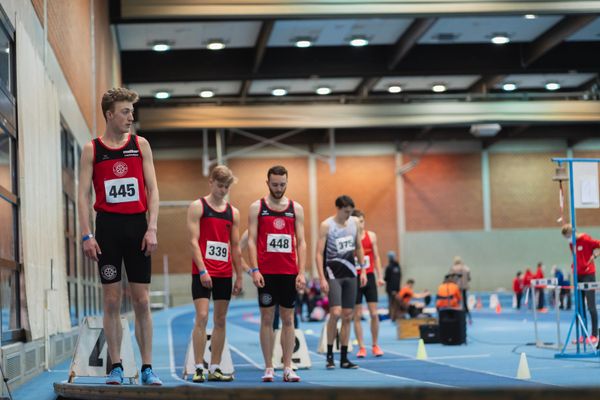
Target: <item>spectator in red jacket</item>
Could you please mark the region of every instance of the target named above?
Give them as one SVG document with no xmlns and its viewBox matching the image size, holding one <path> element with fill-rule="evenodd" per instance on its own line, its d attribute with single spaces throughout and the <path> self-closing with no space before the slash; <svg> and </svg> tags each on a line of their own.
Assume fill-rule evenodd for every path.
<svg viewBox="0 0 600 400">
<path fill-rule="evenodd" d="M 600 253 L 600 241 L 593 238 L 585 233 L 576 233 L 576 251 L 577 269 L 576 273 L 578 282 L 595 282 L 595 267 L 594 260 Z M 587 302 L 587 307 L 590 314 L 592 327 L 588 340 L 592 343 L 597 343 L 598 331 L 598 321 L 595 296 L 595 290 L 590 290 L 582 292 L 585 299 L 584 305 Z M 564 224 L 561 230 L 562 235 L 568 240 L 571 252 L 573 252 L 572 234 L 573 230 L 571 224 Z M 570 267 L 573 269 L 573 265 Z"/>
<path fill-rule="evenodd" d="M 516 308 L 520 310 L 522 295 L 524 286 L 523 285 L 522 272 L 518 271 L 515 278 L 513 280 L 513 290 L 515 294 L 516 298 Z"/>
<path fill-rule="evenodd" d="M 526 305 L 531 304 L 529 299 L 532 293 L 530 288 L 531 284 L 531 280 L 532 280 L 534 276 L 530 268 L 526 268 L 526 270 L 523 277 L 523 284 L 525 296 L 525 303 Z"/>
<path fill-rule="evenodd" d="M 545 294 L 544 291 L 545 286 L 541 285 L 534 286 L 537 291 L 538 298 L 537 299 L 537 309 L 541 311 L 544 307 Z M 536 273 L 534 274 L 532 279 L 544 279 L 543 264 L 542 262 L 538 262 L 537 266 Z M 533 289 L 532 291 L 532 295 L 534 293 Z"/>
</svg>

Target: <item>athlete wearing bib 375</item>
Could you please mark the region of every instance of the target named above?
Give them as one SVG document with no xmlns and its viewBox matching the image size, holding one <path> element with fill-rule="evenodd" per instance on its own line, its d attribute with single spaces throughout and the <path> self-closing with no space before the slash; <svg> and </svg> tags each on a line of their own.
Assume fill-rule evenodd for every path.
<svg viewBox="0 0 600 400">
<path fill-rule="evenodd" d="M 187 223 L 192 254 L 192 294 L 196 311 L 195 322 L 192 334 L 196 371 L 192 381 L 196 383 L 204 382 L 203 359 L 206 343 L 206 327 L 208 319 L 210 297 L 213 296 L 213 328 L 211 342 L 211 357 L 208 376 L 208 381 L 232 381 L 234 376 L 222 374 L 220 364 L 225 338 L 227 310 L 232 293 L 237 296 L 242 289 L 241 255 L 239 247 L 239 211 L 225 200 L 231 185 L 236 180 L 230 169 L 221 165 L 212 170 L 209 179 L 210 194 L 193 202 L 188 209 Z M 236 271 L 236 279 L 232 289 L 233 265 Z"/>
<path fill-rule="evenodd" d="M 377 243 L 377 237 L 375 233 L 364 229 L 365 220 L 363 211 L 355 209 L 352 215 L 356 217 L 360 225 L 364 232 L 361 241 L 364 253 L 364 261 L 367 277 L 367 283 L 364 287 L 360 287 L 360 279 L 357 279 L 357 292 L 354 321 L 355 334 L 359 345 L 358 358 L 363 358 L 367 355 L 364 341 L 361 322 L 362 310 L 362 298 L 365 297 L 369 311 L 372 342 L 372 353 L 377 357 L 381 357 L 384 353 L 378 345 L 379 320 L 377 309 L 378 296 L 377 287 L 385 284 L 382 278 L 382 274 L 381 263 Z"/>
<path fill-rule="evenodd" d="M 273 166 L 267 173 L 267 184 L 270 194 L 266 197 L 255 202 L 250 206 L 248 232 L 248 249 L 250 260 L 253 266 L 250 270 L 254 283 L 258 289 L 261 318 L 260 339 L 266 368 L 262 381 L 271 383 L 274 378 L 272 359 L 273 347 L 273 333 L 274 305 L 279 304 L 282 323 L 281 339 L 284 369 L 283 378 L 284 382 L 298 382 L 300 379 L 292 369 L 291 362 L 295 340 L 293 319 L 296 296 L 296 291 L 304 289 L 305 283 L 304 273 L 306 249 L 304 234 L 304 212 L 302 206 L 284 196 L 287 185 L 287 170 L 282 166 Z"/>
<path fill-rule="evenodd" d="M 152 322 L 149 304 L 149 285 L 151 277 L 151 264 L 150 255 L 157 247 L 157 226 L 159 198 L 150 145 L 146 139 L 129 133 L 133 120 L 133 105 L 138 99 L 138 94 L 124 88 L 114 88 L 105 93 L 102 98 L 102 109 L 106 122 L 106 129 L 104 135 L 86 144 L 82 150 L 78 197 L 79 215 L 84 255 L 97 261 L 103 290 L 103 324 L 108 350 L 108 358 L 113 362 L 111 370 L 106 379 L 107 384 L 122 384 L 123 378 L 120 349 L 122 338 L 120 311 L 122 295 L 121 279 L 122 275 L 121 267 L 124 262 L 134 307 L 136 332 L 142 360 L 142 384 L 161 385 L 160 381 L 151 368 L 152 348 Z M 97 212 L 95 236 L 91 231 L 89 223 L 89 207 L 92 182 L 96 197 L 94 208 Z"/>
<path fill-rule="evenodd" d="M 340 334 L 341 350 L 340 368 L 358 368 L 358 366 L 348 360 L 347 353 L 350 334 L 350 325 L 353 315 L 356 300 L 357 286 L 356 282 L 357 270 L 354 259 L 357 258 L 360 265 L 364 264 L 362 244 L 359 239 L 362 235 L 362 229 L 356 217 L 350 216 L 354 209 L 354 202 L 349 196 L 343 195 L 336 199 L 335 203 L 337 210 L 336 214 L 322 222 L 320 226 L 316 254 L 317 270 L 319 274 L 321 290 L 329 298 L 330 314 L 327 324 L 327 369 L 335 368 L 333 357 L 333 342 L 337 332 L 337 321 L 342 317 L 342 325 Z M 360 273 L 360 287 L 366 286 L 366 270 L 362 269 Z"/>
</svg>

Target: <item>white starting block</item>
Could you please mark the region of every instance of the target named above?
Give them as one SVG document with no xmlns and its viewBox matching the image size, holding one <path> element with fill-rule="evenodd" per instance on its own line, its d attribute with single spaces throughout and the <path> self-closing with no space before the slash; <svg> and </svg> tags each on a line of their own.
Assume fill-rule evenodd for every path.
<svg viewBox="0 0 600 400">
<path fill-rule="evenodd" d="M 581 282 L 579 283 L 578 284 L 578 289 L 581 290 L 596 290 L 600 289 L 600 282 Z"/>
<path fill-rule="evenodd" d="M 305 338 L 304 333 L 299 329 L 295 329 L 295 341 L 292 356 L 292 363 L 296 365 L 300 369 L 307 369 L 311 367 L 311 362 Z M 272 361 L 275 369 L 283 369 L 283 358 L 281 342 L 281 330 L 278 329 L 274 331 L 275 340 L 273 348 L 273 354 Z"/>
<path fill-rule="evenodd" d="M 110 371 L 113 362 L 108 355 L 105 333 L 103 327 L 103 320 L 102 316 L 89 316 L 84 318 L 79 330 L 79 334 L 72 361 L 69 372 L 69 377 L 68 382 L 73 383 L 74 379 L 78 377 L 105 377 Z M 121 354 L 121 360 L 124 370 L 124 378 L 129 380 L 130 383 L 137 383 L 138 371 L 136 367 L 128 321 L 124 318 L 121 318 L 122 333 Z"/>
<path fill-rule="evenodd" d="M 323 325 L 320 338 L 318 347 L 317 352 L 322 354 L 327 353 L 327 326 L 329 319 L 329 315 L 327 315 Z M 341 351 L 340 337 L 341 331 L 341 317 L 337 323 L 337 328 L 333 343 L 333 352 L 337 353 Z M 353 350 L 352 340 L 349 340 L 348 345 L 348 351 L 349 353 Z"/>
<path fill-rule="evenodd" d="M 188 375 L 193 375 L 195 372 L 195 360 L 192 336 L 190 334 L 190 337 L 186 353 L 182 377 L 186 380 Z M 235 372 L 234 369 L 231 354 L 228 343 L 226 338 L 225 338 L 223 350 L 221 359 L 220 368 L 223 374 L 227 375 L 231 375 Z M 207 339 L 203 359 L 204 369 L 207 369 L 210 363 L 211 357 L 211 345 L 212 329 L 206 329 L 206 335 Z"/>
</svg>

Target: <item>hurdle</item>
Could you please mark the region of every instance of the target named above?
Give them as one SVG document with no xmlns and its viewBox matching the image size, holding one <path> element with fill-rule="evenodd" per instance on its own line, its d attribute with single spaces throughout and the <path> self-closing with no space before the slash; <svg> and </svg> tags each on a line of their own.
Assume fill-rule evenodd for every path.
<svg viewBox="0 0 600 400">
<path fill-rule="evenodd" d="M 540 279 L 535 279 L 531 280 L 532 296 L 533 305 L 532 303 L 534 320 L 535 342 L 536 347 L 541 348 L 560 350 L 561 343 L 560 322 L 560 311 L 558 306 L 561 287 L 558 284 L 558 278 L 542 278 Z M 539 336 L 537 309 L 537 301 L 536 290 L 544 290 L 544 288 L 537 289 L 538 286 L 545 286 L 545 288 L 552 289 L 554 293 L 556 316 L 556 343 L 547 343 L 541 340 Z"/>
<path fill-rule="evenodd" d="M 598 351 L 591 345 L 593 352 L 588 352 L 586 346 L 587 338 L 590 336 L 586 328 L 586 318 L 585 311 L 583 307 L 583 301 L 578 281 L 577 264 L 577 246 L 574 244 L 572 253 L 573 267 L 573 286 L 575 289 L 575 304 L 573 317 L 563 346 L 559 353 L 555 353 L 555 358 L 589 358 L 598 356 Z M 576 208 L 599 208 L 598 199 L 588 205 L 582 205 L 583 201 L 575 196 L 575 188 L 574 163 L 600 163 L 600 158 L 569 158 L 552 158 L 553 162 L 557 163 L 556 174 L 552 180 L 559 181 L 560 191 L 561 214 L 564 205 L 562 195 L 562 181 L 569 180 L 569 195 L 570 221 L 572 228 L 571 243 L 576 243 L 576 234 L 577 230 L 576 217 Z M 567 353 L 566 351 L 573 330 L 575 330 L 576 340 L 576 349 L 575 353 Z M 579 176 L 577 177 L 578 189 L 582 189 L 584 185 L 584 181 L 588 185 L 593 182 L 598 187 L 597 171 L 595 177 L 595 182 L 589 180 L 587 176 L 585 181 Z M 579 341 L 580 333 L 584 335 L 585 340 L 580 345 Z M 563 165 L 564 162 L 568 165 L 568 175 Z M 558 221 L 565 223 L 562 214 Z"/>
</svg>

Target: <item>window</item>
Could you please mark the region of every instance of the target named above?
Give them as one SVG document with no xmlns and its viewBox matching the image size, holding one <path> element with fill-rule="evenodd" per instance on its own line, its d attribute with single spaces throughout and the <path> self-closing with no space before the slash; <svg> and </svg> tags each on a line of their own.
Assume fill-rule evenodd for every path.
<svg viewBox="0 0 600 400">
<path fill-rule="evenodd" d="M 17 182 L 17 148 L 18 140 L 16 125 L 16 103 L 14 85 L 14 30 L 0 6 L 0 239 L 0 305 L 0 336 L 2 344 L 22 340 L 24 336 L 20 317 L 21 313 L 20 288 L 22 266 L 20 261 L 19 220 L 19 202 Z"/>
</svg>

